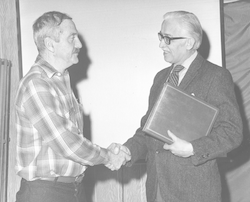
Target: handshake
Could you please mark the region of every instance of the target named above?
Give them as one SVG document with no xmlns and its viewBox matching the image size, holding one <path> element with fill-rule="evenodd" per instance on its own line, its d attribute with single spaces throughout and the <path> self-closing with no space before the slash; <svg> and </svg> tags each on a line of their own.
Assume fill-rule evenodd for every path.
<svg viewBox="0 0 250 202">
<path fill-rule="evenodd" d="M 124 166 L 125 164 L 125 163 L 131 160 L 131 154 L 128 148 L 127 147 L 117 143 L 113 143 L 107 148 L 108 150 L 109 163 L 105 164 L 106 167 L 113 171 L 115 170 L 119 170 L 123 164 Z"/>
</svg>

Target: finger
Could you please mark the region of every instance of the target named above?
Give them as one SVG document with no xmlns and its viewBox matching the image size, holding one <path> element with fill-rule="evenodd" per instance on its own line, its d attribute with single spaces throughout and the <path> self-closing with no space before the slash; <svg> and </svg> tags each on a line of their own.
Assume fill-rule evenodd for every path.
<svg viewBox="0 0 250 202">
<path fill-rule="evenodd" d="M 123 161 L 127 161 L 131 160 L 131 155 L 126 152 L 128 151 L 125 152 L 124 150 L 120 149 L 120 154 L 119 152 L 120 157 L 121 157 L 125 160 Z"/>
<path fill-rule="evenodd" d="M 169 136 L 173 141 L 174 143 L 177 139 L 177 137 L 169 130 L 167 131 Z"/>
<path fill-rule="evenodd" d="M 109 164 L 104 165 L 111 170 L 114 170 L 114 166 L 110 164 Z"/>
<path fill-rule="evenodd" d="M 115 171 L 116 170 L 115 167 L 111 167 L 110 169 L 111 171 Z"/>
<path fill-rule="evenodd" d="M 115 165 L 114 165 L 112 165 L 108 168 L 113 171 L 118 169 L 116 167 Z"/>
<path fill-rule="evenodd" d="M 111 168 L 113 165 L 110 163 L 105 164 L 106 167 Z"/>
<path fill-rule="evenodd" d="M 126 153 L 126 154 L 131 155 L 129 150 L 126 146 L 122 145 L 121 144 L 120 150 L 121 150 Z"/>
<path fill-rule="evenodd" d="M 114 166 L 113 164 L 113 170 L 119 170 L 122 165 L 122 162 L 118 162 L 120 163 L 116 163 Z"/>
<path fill-rule="evenodd" d="M 180 156 L 178 154 L 171 151 L 172 154 L 176 156 Z"/>
<path fill-rule="evenodd" d="M 125 161 L 130 161 L 131 160 L 131 156 L 126 153 L 125 154 Z"/>
<path fill-rule="evenodd" d="M 117 143 L 112 143 L 108 148 L 112 153 L 117 154 L 120 152 L 120 145 Z"/>
<path fill-rule="evenodd" d="M 118 144 L 115 143 L 110 144 L 107 148 L 108 149 L 112 151 L 116 146 Z"/>
<path fill-rule="evenodd" d="M 113 153 L 117 155 L 120 151 L 120 147 L 116 146 L 113 150 Z"/>
<path fill-rule="evenodd" d="M 171 145 L 168 145 L 166 142 L 163 147 L 165 150 L 171 150 Z"/>
</svg>

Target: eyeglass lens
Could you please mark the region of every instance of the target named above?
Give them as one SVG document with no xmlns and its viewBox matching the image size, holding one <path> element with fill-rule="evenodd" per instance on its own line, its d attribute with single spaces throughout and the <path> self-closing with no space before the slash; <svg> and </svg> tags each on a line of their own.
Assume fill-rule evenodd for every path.
<svg viewBox="0 0 250 202">
<path fill-rule="evenodd" d="M 170 43 L 170 37 L 166 36 L 164 36 L 160 33 L 158 33 L 159 40 L 162 41 L 162 38 L 166 44 L 169 45 Z"/>
<path fill-rule="evenodd" d="M 170 37 L 162 35 L 160 31 L 158 34 L 158 36 L 160 41 L 162 41 L 163 38 L 164 40 L 164 41 L 167 45 L 171 45 L 170 44 L 172 40 L 187 39 L 187 37 Z"/>
</svg>

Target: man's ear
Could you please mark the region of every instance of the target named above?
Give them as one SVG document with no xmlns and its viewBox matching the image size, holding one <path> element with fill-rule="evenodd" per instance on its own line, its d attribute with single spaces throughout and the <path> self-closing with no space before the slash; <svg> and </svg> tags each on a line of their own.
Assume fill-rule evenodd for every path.
<svg viewBox="0 0 250 202">
<path fill-rule="evenodd" d="M 195 44 L 195 42 L 194 38 L 188 38 L 186 41 L 186 48 L 189 50 L 193 49 Z"/>
<path fill-rule="evenodd" d="M 45 47 L 51 52 L 54 52 L 54 43 L 53 39 L 49 38 L 51 37 L 46 37 L 44 40 Z"/>
</svg>

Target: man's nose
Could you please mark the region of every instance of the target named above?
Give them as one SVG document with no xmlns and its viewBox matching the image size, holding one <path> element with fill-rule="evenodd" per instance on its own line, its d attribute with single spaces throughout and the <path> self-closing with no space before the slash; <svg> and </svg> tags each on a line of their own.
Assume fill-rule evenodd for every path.
<svg viewBox="0 0 250 202">
<path fill-rule="evenodd" d="M 80 40 L 79 39 L 78 37 L 75 44 L 75 47 L 80 49 L 81 47 L 82 49 L 82 44 Z"/>
<path fill-rule="evenodd" d="M 160 42 L 159 47 L 162 48 L 166 47 L 168 45 L 164 42 L 163 38 Z"/>
</svg>

